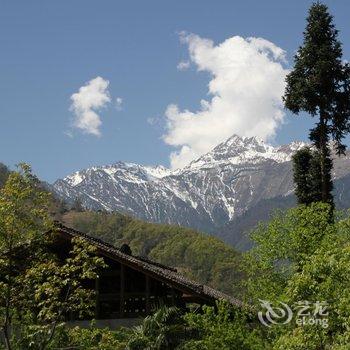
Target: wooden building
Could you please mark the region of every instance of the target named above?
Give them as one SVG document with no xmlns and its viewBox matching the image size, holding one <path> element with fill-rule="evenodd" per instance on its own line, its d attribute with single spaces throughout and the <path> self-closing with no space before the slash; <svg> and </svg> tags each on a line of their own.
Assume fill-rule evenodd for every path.
<svg viewBox="0 0 350 350">
<path fill-rule="evenodd" d="M 102 270 L 99 279 L 95 281 L 96 299 L 95 318 L 100 320 L 111 319 L 135 318 L 149 314 L 159 305 L 174 305 L 184 309 L 190 303 L 214 305 L 216 300 L 223 299 L 237 306 L 241 305 L 241 301 L 208 286 L 189 280 L 177 272 L 174 268 L 163 265 L 143 257 L 132 255 L 130 248 L 125 245 L 120 248 L 115 247 L 100 240 L 83 233 L 57 223 L 57 233 L 58 243 L 61 247 L 68 246 L 73 237 L 79 237 L 96 246 L 98 255 L 103 257 L 109 268 Z"/>
</svg>

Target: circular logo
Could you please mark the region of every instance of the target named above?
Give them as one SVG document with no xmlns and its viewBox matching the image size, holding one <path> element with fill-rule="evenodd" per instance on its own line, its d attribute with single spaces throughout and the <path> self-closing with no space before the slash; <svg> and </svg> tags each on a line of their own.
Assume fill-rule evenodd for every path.
<svg viewBox="0 0 350 350">
<path fill-rule="evenodd" d="M 261 300 L 259 299 L 261 307 L 265 309 L 264 311 L 258 311 L 258 317 L 261 323 L 267 327 L 271 327 L 271 325 L 282 324 L 286 324 L 291 321 L 293 316 L 293 312 L 291 308 L 287 304 L 282 302 L 278 302 L 279 306 L 272 306 L 270 302 L 265 300 Z"/>
</svg>

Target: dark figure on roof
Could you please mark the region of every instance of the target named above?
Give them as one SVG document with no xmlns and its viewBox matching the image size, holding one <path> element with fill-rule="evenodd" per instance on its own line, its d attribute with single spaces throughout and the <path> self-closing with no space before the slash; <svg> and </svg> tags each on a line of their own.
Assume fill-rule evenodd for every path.
<svg viewBox="0 0 350 350">
<path fill-rule="evenodd" d="M 125 254 L 130 255 L 132 255 L 132 251 L 129 245 L 124 243 L 120 248 L 120 251 Z"/>
</svg>

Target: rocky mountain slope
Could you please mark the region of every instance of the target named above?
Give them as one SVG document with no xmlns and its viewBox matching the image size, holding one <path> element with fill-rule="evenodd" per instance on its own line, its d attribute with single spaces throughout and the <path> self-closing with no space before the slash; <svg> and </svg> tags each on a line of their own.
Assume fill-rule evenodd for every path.
<svg viewBox="0 0 350 350">
<path fill-rule="evenodd" d="M 268 221 L 277 209 L 280 210 L 291 208 L 296 205 L 296 198 L 293 192 L 286 196 L 280 196 L 261 200 L 241 215 L 226 223 L 216 231 L 216 236 L 237 249 L 243 251 L 250 249 L 252 247 L 252 243 L 249 237 L 249 232 L 259 224 L 259 223 Z M 337 209 L 342 210 L 346 210 L 350 208 L 350 174 L 334 180 L 334 190 L 333 192 Z"/>
<path fill-rule="evenodd" d="M 54 191 L 62 198 L 70 202 L 79 197 L 85 207 L 91 209 L 123 212 L 147 221 L 177 224 L 216 234 L 224 226 L 233 221 L 261 201 L 278 197 L 285 197 L 293 192 L 293 186 L 291 166 L 291 155 L 306 144 L 295 142 L 283 146 L 273 147 L 256 138 L 246 138 L 235 135 L 230 138 L 184 168 L 172 171 L 161 166 L 153 167 L 121 162 L 111 165 L 85 169 L 58 180 L 53 185 Z M 335 161 L 335 178 L 341 178 L 350 172 L 350 156 Z"/>
</svg>

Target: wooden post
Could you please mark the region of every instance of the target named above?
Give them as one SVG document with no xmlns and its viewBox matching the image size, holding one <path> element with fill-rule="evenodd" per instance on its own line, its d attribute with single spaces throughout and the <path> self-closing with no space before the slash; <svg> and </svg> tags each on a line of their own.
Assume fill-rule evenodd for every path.
<svg viewBox="0 0 350 350">
<path fill-rule="evenodd" d="M 151 310 L 150 309 L 150 279 L 148 275 L 146 275 L 146 312 L 147 316 L 149 314 Z"/>
<path fill-rule="evenodd" d="M 121 265 L 120 276 L 120 313 L 122 319 L 124 317 L 125 297 L 125 267 L 122 263 Z"/>
<path fill-rule="evenodd" d="M 95 281 L 95 291 L 96 295 L 95 306 L 95 319 L 99 319 L 100 313 L 100 299 L 99 295 L 100 283 L 100 279 L 98 276 Z"/>
</svg>

